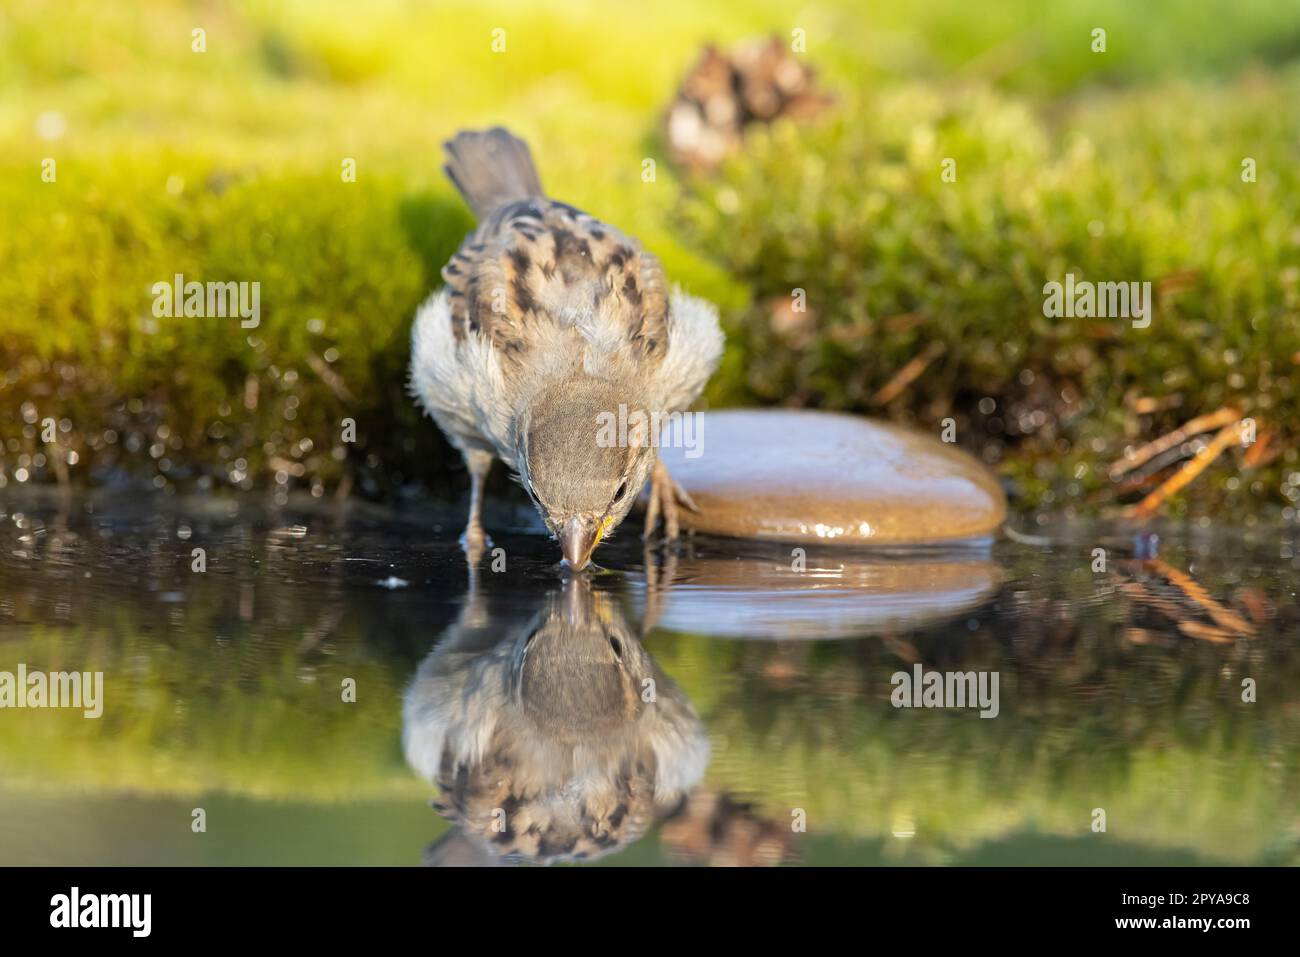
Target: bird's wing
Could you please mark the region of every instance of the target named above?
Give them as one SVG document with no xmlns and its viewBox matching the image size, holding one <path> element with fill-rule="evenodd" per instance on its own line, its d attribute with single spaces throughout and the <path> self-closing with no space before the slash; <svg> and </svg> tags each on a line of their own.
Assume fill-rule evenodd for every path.
<svg viewBox="0 0 1300 957">
<path fill-rule="evenodd" d="M 615 334 L 622 344 L 642 360 L 658 366 L 668 348 L 669 303 L 665 279 L 659 261 L 617 230 L 568 205 L 540 197 L 508 203 L 495 211 L 468 237 L 441 273 L 448 284 L 453 328 L 457 341 L 474 332 L 486 335 L 507 363 L 523 362 L 531 346 L 556 327 L 573 326 L 588 334 L 595 328 Z"/>
<path fill-rule="evenodd" d="M 458 448 L 494 450 L 511 468 L 515 467 L 510 450 L 510 413 L 512 406 L 499 354 L 483 336 L 474 335 L 457 342 L 454 334 L 448 290 L 442 289 L 431 296 L 419 309 L 413 324 L 409 387 L 412 393 Z"/>
<path fill-rule="evenodd" d="M 655 373 L 660 408 L 667 412 L 684 411 L 697 399 L 715 370 L 723 352 L 724 336 L 719 323 L 717 309 L 711 302 L 688 295 L 676 287 L 672 293 L 667 322 L 667 349 Z"/>
</svg>

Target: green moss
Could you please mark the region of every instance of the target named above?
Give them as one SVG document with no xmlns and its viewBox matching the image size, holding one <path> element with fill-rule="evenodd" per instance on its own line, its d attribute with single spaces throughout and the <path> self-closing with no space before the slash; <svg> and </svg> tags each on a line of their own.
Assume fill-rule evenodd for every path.
<svg viewBox="0 0 1300 957">
<path fill-rule="evenodd" d="M 11 382 L 31 405 L 7 405 L 0 414 L 5 435 L 26 434 L 26 451 L 36 455 L 43 445 L 32 420 L 69 419 L 73 429 L 60 440 L 89 471 L 117 466 L 155 470 L 171 479 L 238 474 L 266 477 L 274 460 L 294 461 L 317 481 L 332 482 L 342 469 L 341 421 L 353 417 L 362 436 L 374 428 L 391 441 L 403 428 L 414 434 L 418 416 L 403 395 L 406 342 L 411 315 L 428 290 L 431 263 L 450 254 L 468 226 L 468 215 L 447 196 L 412 190 L 392 178 L 371 176 L 353 185 L 295 171 L 246 177 L 191 156 L 121 159 L 109 176 L 134 175 L 155 185 L 144 193 L 114 193 L 97 181 L 103 174 L 71 161 L 59 167 L 59 191 L 17 190 L 28 228 L 0 237 L 0 254 L 16 267 L 0 278 L 0 293 L 8 309 L 3 341 Z M 246 330 L 238 318 L 155 316 L 155 282 L 170 283 L 177 272 L 188 280 L 260 282 L 261 324 Z"/>
<path fill-rule="evenodd" d="M 754 306 L 731 319 L 730 347 L 744 356 L 724 369 L 733 397 L 887 413 L 930 429 L 953 416 L 961 440 L 1017 479 L 1031 501 L 1092 505 L 1112 500 L 1104 470 L 1137 436 L 1125 430 L 1136 423 L 1150 437 L 1229 403 L 1256 419 L 1288 452 L 1271 466 L 1239 476 L 1240 466 L 1220 467 L 1186 493 L 1203 506 L 1235 497 L 1244 507 L 1286 498 L 1300 413 L 1300 384 L 1294 374 L 1300 341 L 1296 294 L 1300 253 L 1297 146 L 1286 131 L 1268 122 L 1300 93 L 1300 75 L 1293 72 L 1222 89 L 1187 85 L 1098 97 L 1044 119 L 1019 100 L 985 89 L 941 92 L 915 85 L 849 99 L 835 117 L 812 129 L 783 125 L 756 134 L 716 181 L 697 182 L 678 208 L 682 223 L 702 248 L 723 252 L 725 266 L 755 291 Z M 1068 273 L 1083 281 L 1152 281 L 1159 305 L 1149 328 L 1137 329 L 1124 320 L 1045 318 L 1043 285 Z M 941 346 L 943 351 L 899 397 L 880 410 L 871 400 L 911 358 Z M 807 294 L 806 330 L 774 321 L 773 302 L 789 303 L 798 288 Z M 1153 417 L 1126 413 L 1126 397 L 1169 398 L 1171 408 Z M 1258 182 L 1242 182 L 1241 162 L 1248 155 L 1258 163 Z M 956 160 L 956 182 L 940 177 L 945 158 Z"/>
<path fill-rule="evenodd" d="M 38 423 L 60 420 L 60 449 L 78 453 L 72 479 L 140 474 L 166 487 L 194 482 L 273 485 L 278 475 L 325 492 L 355 480 L 375 495 L 414 479 L 433 483 L 458 463 L 405 396 L 406 335 L 416 304 L 438 284 L 437 269 L 471 222 L 439 173 L 438 143 L 456 127 L 506 121 L 532 142 L 550 191 L 633 232 L 663 258 L 672 279 L 719 303 L 734 337 L 708 400 L 789 402 L 875 411 L 868 398 L 930 342 L 946 351 L 886 412 L 928 427 L 952 413 L 966 443 L 1006 470 L 1030 502 L 1104 504 L 1112 498 L 1097 469 L 1137 437 L 1123 395 L 1183 395 L 1183 405 L 1135 426 L 1152 434 L 1229 400 L 1279 432 L 1286 456 L 1238 484 L 1253 499 L 1300 495 L 1280 478 L 1295 471 L 1296 148 L 1283 124 L 1298 85 L 1292 68 L 1300 17 L 1287 3 L 1178 2 L 1153 10 L 1119 0 L 1046 10 L 1026 0 L 990 10 L 951 0 L 872 8 L 838 0 L 796 17 L 776 1 L 663 7 L 650 30 L 636 8 L 458 4 L 437 10 L 335 3 L 235 4 L 198 11 L 186 4 L 20 6 L 0 13 L 0 82 L 21 92 L 0 109 L 0 376 L 0 477 L 57 478 Z M 836 116 L 818 127 L 760 132 L 716 184 L 682 184 L 665 161 L 647 184 L 641 162 L 662 156 L 658 113 L 703 42 L 805 29 L 809 56 L 840 100 Z M 1192 269 L 1197 273 L 1144 334 L 1042 319 L 1041 284 L 1070 270 L 1089 279 L 1155 279 Z M 263 323 L 251 336 L 229 320 L 152 318 L 150 286 L 180 272 L 190 279 L 261 282 Z M 765 305 L 804 287 L 818 316 L 815 341 L 797 349 L 772 334 Z M 1234 466 L 1219 467 L 1179 503 L 1223 501 Z M 1258 159 L 1259 183 L 1240 183 L 1241 156 Z M 341 419 L 357 421 L 359 443 L 341 448 Z M 937 163 L 957 159 L 958 182 L 941 183 Z M 1108 30 L 1107 53 L 1091 52 L 1091 30 Z M 1019 422 L 1039 410 L 1048 417 L 1022 436 Z M 206 53 L 192 52 L 191 30 L 206 29 Z M 57 161 L 57 182 L 41 182 L 43 159 Z M 340 178 L 344 158 L 357 160 L 357 183 Z M 506 29 L 506 53 L 490 49 L 495 28 Z M 999 402 L 993 414 L 973 412 L 986 396 Z M 914 312 L 921 324 L 887 321 Z"/>
</svg>

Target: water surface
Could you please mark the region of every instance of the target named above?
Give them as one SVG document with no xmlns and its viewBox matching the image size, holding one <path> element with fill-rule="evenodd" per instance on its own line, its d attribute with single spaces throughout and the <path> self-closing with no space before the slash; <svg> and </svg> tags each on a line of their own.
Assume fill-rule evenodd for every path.
<svg viewBox="0 0 1300 957">
<path fill-rule="evenodd" d="M 599 552 L 596 575 L 567 577 L 527 511 L 492 515 L 496 552 L 470 569 L 456 542 L 461 503 L 392 512 L 359 505 L 341 511 L 309 502 L 267 510 L 250 501 L 174 500 L 161 496 L 10 497 L 0 503 L 0 669 L 103 671 L 104 715 L 49 709 L 0 710 L 0 864 L 413 864 L 587 861 L 602 864 L 1131 864 L 1300 863 L 1300 575 L 1293 530 L 1160 526 L 1159 543 L 1116 525 L 1072 525 L 1046 531 L 1044 545 L 1004 541 L 962 549 L 868 552 L 696 540 L 672 555 L 646 551 L 629 527 Z M 971 707 L 895 708 L 894 675 L 933 671 L 998 675 L 997 717 Z M 207 571 L 192 570 L 201 547 Z"/>
</svg>

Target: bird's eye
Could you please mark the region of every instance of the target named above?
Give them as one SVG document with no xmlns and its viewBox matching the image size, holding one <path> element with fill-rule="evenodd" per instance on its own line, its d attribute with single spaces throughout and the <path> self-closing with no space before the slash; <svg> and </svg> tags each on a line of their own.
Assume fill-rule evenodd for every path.
<svg viewBox="0 0 1300 957">
<path fill-rule="evenodd" d="M 622 500 L 628 488 L 628 484 L 626 480 L 621 482 L 616 491 L 614 500 L 617 502 Z"/>
</svg>

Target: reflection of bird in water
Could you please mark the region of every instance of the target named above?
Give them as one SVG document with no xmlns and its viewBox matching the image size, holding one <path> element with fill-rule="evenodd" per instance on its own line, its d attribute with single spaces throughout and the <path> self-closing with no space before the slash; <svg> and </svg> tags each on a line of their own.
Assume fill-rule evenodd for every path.
<svg viewBox="0 0 1300 957">
<path fill-rule="evenodd" d="M 676 809 L 701 778 L 708 762 L 709 742 L 686 696 L 658 669 L 609 596 L 594 592 L 584 579 L 574 577 L 561 593 L 548 594 L 542 611 L 529 620 L 503 624 L 487 615 L 485 602 L 475 597 L 421 666 L 404 699 L 403 740 L 408 763 L 442 792 L 434 807 L 458 827 L 430 850 L 431 863 L 490 863 L 501 859 L 545 862 L 592 859 L 639 839 L 656 819 Z"/>
<path fill-rule="evenodd" d="M 728 794 L 697 791 L 660 828 L 660 839 L 672 858 L 684 863 L 702 863 L 714 866 L 737 866 L 776 865 L 792 858 L 795 854 L 793 832 L 788 823 L 763 817 L 753 805 L 739 801 Z"/>
</svg>

